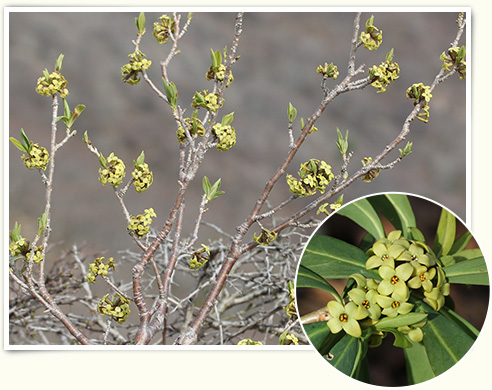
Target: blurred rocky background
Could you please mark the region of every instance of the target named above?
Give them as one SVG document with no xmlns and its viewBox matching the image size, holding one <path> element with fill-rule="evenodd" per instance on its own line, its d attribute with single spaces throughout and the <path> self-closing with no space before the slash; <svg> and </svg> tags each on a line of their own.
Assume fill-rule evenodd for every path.
<svg viewBox="0 0 492 390">
<path fill-rule="evenodd" d="M 50 132 L 51 100 L 35 93 L 36 81 L 46 67 L 51 71 L 59 54 L 65 54 L 62 72 L 68 81 L 70 105 L 84 104 L 88 107 L 74 127 L 80 132 L 58 152 L 53 197 L 52 242 L 63 242 L 62 247 L 86 243 L 96 251 L 107 250 L 112 257 L 117 251 L 135 245 L 128 236 L 124 216 L 111 188 L 103 188 L 98 180 L 98 161 L 81 140 L 86 129 L 96 147 L 106 156 L 113 152 L 124 160 L 129 174 L 133 162 L 143 149 L 150 167 L 154 173 L 154 185 L 141 195 L 130 190 L 125 198 L 131 214 L 141 214 L 145 208 L 153 207 L 157 215 L 154 225 L 157 229 L 164 223 L 177 192 L 178 144 L 170 111 L 144 81 L 135 86 L 122 83 L 120 69 L 134 50 L 132 40 L 136 38 L 135 13 L 19 12 L 9 14 L 9 135 L 18 138 L 22 127 L 35 142 L 48 147 Z M 349 56 L 354 13 L 265 12 L 244 14 L 244 30 L 237 53 L 242 57 L 233 67 L 234 81 L 225 93 L 226 101 L 221 116 L 233 111 L 238 143 L 228 152 L 209 151 L 187 198 L 187 233 L 195 221 L 198 200 L 202 193 L 201 178 L 206 174 L 212 182 L 222 177 L 222 189 L 227 193 L 211 203 L 204 219 L 232 234 L 252 208 L 265 183 L 281 163 L 288 149 L 287 106 L 291 101 L 298 111 L 298 117 L 310 117 L 321 100 L 320 75 L 315 72 L 319 64 L 334 62 L 340 70 L 340 79 L 344 77 Z M 296 175 L 300 164 L 310 158 L 325 159 L 337 172 L 342 161 L 335 144 L 337 126 L 343 132 L 349 128 L 350 148 L 355 152 L 348 172 L 358 171 L 362 157 L 377 155 L 398 133 L 413 104 L 405 95 L 406 89 L 415 82 L 430 84 L 441 67 L 440 55 L 454 39 L 457 29 L 455 13 L 432 12 L 426 13 L 375 13 L 375 23 L 383 32 L 383 43 L 378 51 L 358 50 L 357 64 L 379 65 L 392 47 L 401 69 L 400 78 L 381 95 L 372 87 L 342 95 L 331 104 L 317 123 L 319 130 L 308 138 L 288 171 Z M 414 142 L 413 153 L 393 170 L 384 172 L 372 183 L 357 182 L 345 192 L 345 202 L 370 193 L 386 191 L 410 192 L 434 199 L 464 219 L 466 210 L 466 82 L 455 76 L 436 88 L 430 104 L 430 123 L 414 122 L 408 141 Z M 181 52 L 170 64 L 167 75 L 179 88 L 179 103 L 191 113 L 189 105 L 194 92 L 213 87 L 204 77 L 210 65 L 210 49 L 221 50 L 232 41 L 235 17 L 233 13 L 195 13 L 188 31 L 179 43 Z M 36 171 L 29 171 L 23 166 L 19 150 L 9 145 L 10 228 L 17 220 L 22 226 L 23 236 L 31 238 L 35 235 L 36 223 L 44 208 L 44 188 Z M 162 14 L 147 13 L 147 31 L 140 48 L 154 62 L 148 73 L 158 87 L 162 87 L 159 62 L 167 56 L 169 45 L 158 45 L 152 35 L 152 24 Z M 282 179 L 272 197 L 272 204 L 289 196 L 288 188 Z M 362 27 L 371 14 L 364 13 L 361 20 Z"/>
</svg>

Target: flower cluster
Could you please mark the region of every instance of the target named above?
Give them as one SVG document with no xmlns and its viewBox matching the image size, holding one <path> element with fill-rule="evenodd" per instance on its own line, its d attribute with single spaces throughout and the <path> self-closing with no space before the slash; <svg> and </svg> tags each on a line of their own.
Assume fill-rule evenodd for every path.
<svg viewBox="0 0 492 390">
<path fill-rule="evenodd" d="M 226 67 L 224 64 L 220 64 L 219 66 L 215 68 L 212 65 L 206 75 L 207 80 L 214 80 L 218 81 L 223 82 L 225 78 Z M 232 72 L 231 70 L 229 73 L 229 78 L 226 87 L 228 87 L 234 79 Z"/>
<path fill-rule="evenodd" d="M 98 304 L 97 309 L 98 313 L 105 315 L 110 316 L 116 321 L 121 324 L 125 322 L 131 311 L 130 312 L 129 300 L 123 296 L 119 292 L 116 296 L 112 296 L 110 297 L 108 293 L 102 298 Z"/>
<path fill-rule="evenodd" d="M 279 340 L 279 344 L 282 345 L 289 345 L 293 344 L 295 345 L 299 345 L 299 341 L 297 337 L 293 334 L 290 334 L 286 332 L 284 332 L 280 335 Z"/>
<path fill-rule="evenodd" d="M 239 345 L 262 345 L 264 344 L 260 341 L 254 341 L 251 339 L 242 339 L 236 344 Z"/>
<path fill-rule="evenodd" d="M 133 184 L 137 192 L 140 193 L 146 190 L 150 187 L 153 182 L 153 174 L 150 170 L 147 163 L 144 162 L 145 155 L 143 151 L 142 153 L 136 161 L 134 161 L 134 169 L 132 173 L 133 180 Z"/>
<path fill-rule="evenodd" d="M 125 176 L 125 166 L 124 162 L 112 153 L 111 153 L 107 159 L 100 155 L 99 161 L 101 166 L 99 170 L 99 180 L 105 187 L 108 182 L 111 186 L 116 187 L 120 184 Z"/>
<path fill-rule="evenodd" d="M 38 168 L 44 170 L 45 170 L 48 164 L 49 160 L 49 154 L 46 148 L 40 146 L 36 143 L 31 143 L 29 148 L 29 152 L 27 155 L 25 154 L 21 157 L 24 162 L 25 166 L 30 169 Z"/>
<path fill-rule="evenodd" d="M 217 149 L 220 151 L 224 151 L 229 149 L 236 144 L 236 139 L 235 128 L 230 125 L 231 124 L 225 125 L 222 123 L 216 123 L 212 128 L 212 132 L 218 140 Z"/>
<path fill-rule="evenodd" d="M 262 232 L 258 235 L 257 236 L 254 232 L 253 238 L 256 243 L 262 246 L 265 246 L 269 244 L 277 238 L 277 233 L 262 227 Z"/>
<path fill-rule="evenodd" d="M 374 66 L 369 69 L 369 75 L 370 81 L 372 86 L 376 88 L 378 93 L 386 91 L 386 87 L 395 80 L 399 78 L 399 73 L 400 69 L 398 63 L 392 61 L 393 55 L 393 50 L 391 50 L 386 57 L 386 61 L 381 63 L 379 66 Z"/>
<path fill-rule="evenodd" d="M 122 66 L 121 70 L 121 74 L 123 82 L 133 85 L 138 84 L 141 78 L 140 73 L 144 70 L 148 69 L 151 65 L 151 61 L 145 58 L 146 56 L 140 50 L 136 50 L 135 52 L 129 55 L 130 59 L 129 63 Z"/>
<path fill-rule="evenodd" d="M 210 251 L 208 247 L 206 245 L 202 244 L 202 249 L 198 250 L 193 253 L 191 258 L 189 261 L 189 268 L 192 269 L 197 269 L 202 267 L 209 261 L 210 257 Z"/>
<path fill-rule="evenodd" d="M 430 248 L 423 242 L 407 239 L 401 236 L 401 231 L 396 230 L 389 233 L 387 237 L 378 240 L 366 253 L 370 256 L 366 262 L 366 269 L 376 269 L 382 281 L 377 281 L 371 278 L 367 279 L 361 274 L 354 274 L 350 277 L 355 280 L 357 286 L 348 291 L 349 302 L 345 304 L 332 300 L 328 304 L 328 310 L 332 318 L 327 323 L 333 333 L 337 333 L 342 330 L 354 337 L 361 337 L 362 331 L 361 326 L 371 326 L 386 317 L 392 318 L 410 313 L 414 308 L 414 304 L 409 301 L 412 295 L 424 296 L 424 301 L 435 310 L 440 310 L 444 304 L 445 296 L 449 295 L 449 285 L 446 281 L 445 273 Z M 397 331 L 408 336 L 413 342 L 420 342 L 424 338 L 421 328 L 427 321 L 420 319 L 415 323 L 411 323 L 398 327 Z M 373 332 L 374 339 L 369 343 L 373 346 L 377 346 L 385 333 Z"/>
<path fill-rule="evenodd" d="M 95 261 L 89 265 L 89 271 L 86 277 L 86 281 L 90 283 L 94 283 L 96 278 L 98 275 L 107 276 L 110 270 L 115 270 L 115 266 L 112 257 L 108 259 L 106 264 L 103 263 L 104 257 L 100 257 L 95 259 Z"/>
<path fill-rule="evenodd" d="M 379 175 L 380 169 L 378 168 L 370 170 L 361 178 L 366 182 L 370 182 L 377 178 Z M 363 167 L 372 162 L 372 157 L 365 157 L 363 158 L 365 159 L 361 160 L 362 164 Z"/>
<path fill-rule="evenodd" d="M 325 203 L 321 205 L 318 209 L 316 213 L 318 215 L 321 213 L 325 213 L 323 214 L 329 215 L 334 211 L 338 210 L 343 204 L 343 193 L 336 201 L 336 202 L 331 204 L 329 203 Z M 331 210 L 328 210 L 328 206 L 329 208 Z"/>
<path fill-rule="evenodd" d="M 452 67 L 457 70 L 460 76 L 460 80 L 466 78 L 466 63 L 465 59 L 466 51 L 466 46 L 460 47 L 452 47 L 447 50 L 447 53 L 443 52 L 440 57 L 440 59 L 443 63 L 442 68 L 447 71 L 451 71 Z"/>
<path fill-rule="evenodd" d="M 127 225 L 127 230 L 133 232 L 140 238 L 144 236 L 148 233 L 150 229 L 150 225 L 152 224 L 152 217 L 157 217 L 153 209 L 154 208 L 144 209 L 144 213 L 136 216 L 130 215 L 130 222 L 128 226 Z"/>
<path fill-rule="evenodd" d="M 16 240 L 12 240 L 12 237 L 9 245 L 9 249 L 11 256 L 15 256 L 24 255 L 28 252 L 29 248 L 29 244 L 27 240 L 23 237 L 20 237 Z"/>
<path fill-rule="evenodd" d="M 70 93 L 66 87 L 67 85 L 67 80 L 58 72 L 54 72 L 50 73 L 45 69 L 43 76 L 39 77 L 37 81 L 36 92 L 41 95 L 48 96 L 52 96 L 59 92 L 61 97 L 64 98 Z"/>
<path fill-rule="evenodd" d="M 205 136 L 205 129 L 202 122 L 196 115 L 198 111 L 194 111 L 194 112 L 191 118 L 184 118 L 184 122 L 189 133 L 192 138 L 194 138 L 197 136 Z M 183 127 L 179 127 L 176 134 L 179 143 L 184 143 L 187 139 L 185 130 Z"/>
<path fill-rule="evenodd" d="M 27 260 L 31 260 L 36 263 L 40 263 L 44 258 L 44 250 L 43 246 L 39 246 L 37 247 L 29 250 L 26 254 L 26 256 Z"/>
<path fill-rule="evenodd" d="M 332 63 L 329 64 L 325 62 L 324 67 L 323 65 L 319 65 L 316 70 L 316 72 L 321 74 L 325 78 L 332 78 L 336 80 L 339 74 L 339 72 L 337 68 L 337 66 Z"/>
<path fill-rule="evenodd" d="M 318 190 L 323 194 L 326 187 L 334 177 L 330 166 L 326 162 L 315 159 L 311 159 L 305 163 L 301 164 L 299 174 L 299 179 L 294 178 L 292 175 L 288 174 L 286 178 L 291 192 L 300 197 L 312 195 Z"/>
<path fill-rule="evenodd" d="M 202 92 L 196 92 L 193 99 L 191 106 L 193 108 L 197 108 L 201 107 L 205 108 L 210 111 L 214 112 L 222 106 L 224 102 L 223 98 L 219 103 L 219 97 L 217 93 L 211 93 L 207 90 L 203 90 Z"/>
<path fill-rule="evenodd" d="M 418 114 L 417 119 L 418 119 L 425 123 L 429 122 L 428 121 L 429 115 L 429 108 L 430 108 L 428 104 L 432 96 L 430 87 L 425 85 L 422 83 L 416 83 L 411 86 L 407 89 L 406 94 L 407 98 L 414 99 L 414 106 L 420 103 L 425 102 L 423 107 L 421 108 L 423 112 Z"/>
<path fill-rule="evenodd" d="M 374 50 L 378 48 L 382 42 L 382 30 L 380 30 L 375 26 L 373 25 L 374 17 L 375 16 L 371 16 L 371 18 L 367 20 L 366 25 L 366 30 L 362 32 L 361 31 L 360 40 L 368 50 Z"/>
<path fill-rule="evenodd" d="M 170 35 L 175 33 L 176 24 L 174 19 L 165 14 L 158 18 L 161 21 L 154 22 L 153 27 L 153 35 L 156 39 L 159 44 L 166 44 L 170 37 Z"/>
</svg>

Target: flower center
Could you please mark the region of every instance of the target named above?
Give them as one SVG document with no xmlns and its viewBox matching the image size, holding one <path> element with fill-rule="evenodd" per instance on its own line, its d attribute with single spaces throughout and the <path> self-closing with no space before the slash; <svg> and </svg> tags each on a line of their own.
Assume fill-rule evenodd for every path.
<svg viewBox="0 0 492 390">
<path fill-rule="evenodd" d="M 394 275 L 391 279 L 391 284 L 395 285 L 396 284 L 400 281 L 399 280 L 398 276 Z"/>
<path fill-rule="evenodd" d="M 392 308 L 398 308 L 400 305 L 401 304 L 397 301 L 395 301 L 391 304 Z"/>
<path fill-rule="evenodd" d="M 385 254 L 381 256 L 381 258 L 384 262 L 384 260 L 388 260 L 389 259 L 389 255 Z"/>
<path fill-rule="evenodd" d="M 416 255 L 413 254 L 411 257 L 411 261 L 412 259 L 413 261 L 418 259 Z"/>
<path fill-rule="evenodd" d="M 368 300 L 364 300 L 362 303 L 362 306 L 366 308 L 367 309 L 371 308 L 370 307 L 370 302 Z"/>
<path fill-rule="evenodd" d="M 339 318 L 340 322 L 347 322 L 348 320 L 348 315 L 346 313 L 342 313 L 344 314 L 341 314 Z"/>
<path fill-rule="evenodd" d="M 421 274 L 423 275 L 420 275 L 420 279 L 421 281 L 425 281 L 426 277 L 425 274 Z"/>
</svg>

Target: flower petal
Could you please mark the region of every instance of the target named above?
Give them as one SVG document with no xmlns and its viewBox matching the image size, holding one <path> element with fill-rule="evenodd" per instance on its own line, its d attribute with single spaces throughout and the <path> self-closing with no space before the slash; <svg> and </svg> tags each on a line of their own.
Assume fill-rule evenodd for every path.
<svg viewBox="0 0 492 390">
<path fill-rule="evenodd" d="M 354 288 L 348 292 L 348 296 L 358 305 L 361 305 L 363 301 L 364 301 L 366 296 L 366 292 L 363 289 L 359 288 Z"/>
<path fill-rule="evenodd" d="M 387 266 L 381 266 L 378 271 L 380 276 L 385 280 L 390 280 L 395 274 L 395 269 L 392 268 Z"/>
<path fill-rule="evenodd" d="M 335 334 L 341 331 L 342 329 L 342 324 L 338 318 L 337 316 L 337 318 L 333 318 L 328 321 L 327 324 L 333 334 Z"/>
<path fill-rule="evenodd" d="M 396 275 L 400 278 L 398 279 L 405 281 L 409 279 L 412 274 L 414 269 L 412 265 L 406 263 L 398 266 L 395 270 Z"/>
<path fill-rule="evenodd" d="M 340 303 L 336 301 L 329 301 L 327 305 L 327 306 L 329 312 L 332 317 L 337 319 L 339 318 L 341 314 L 345 313 L 345 309 L 343 305 Z"/>
<path fill-rule="evenodd" d="M 395 286 L 390 282 L 386 280 L 384 280 L 379 284 L 378 288 L 378 292 L 382 295 L 386 295 L 387 296 L 392 294 L 395 288 Z"/>
<path fill-rule="evenodd" d="M 351 319 L 349 318 L 348 322 L 342 323 L 342 327 L 345 331 L 348 334 L 352 336 L 357 338 L 361 336 L 361 329 L 359 324 L 355 319 Z"/>
</svg>

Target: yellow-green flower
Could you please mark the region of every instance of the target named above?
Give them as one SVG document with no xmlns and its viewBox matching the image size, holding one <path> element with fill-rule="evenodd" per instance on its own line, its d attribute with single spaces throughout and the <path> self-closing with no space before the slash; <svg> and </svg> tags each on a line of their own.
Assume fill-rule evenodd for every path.
<svg viewBox="0 0 492 390">
<path fill-rule="evenodd" d="M 414 270 L 414 268 L 409 263 L 405 263 L 394 268 L 384 265 L 380 267 L 378 271 L 380 275 L 383 279 L 378 286 L 378 292 L 382 295 L 390 296 L 394 292 L 404 299 L 408 299 L 409 291 L 406 282 L 411 276 Z"/>
<path fill-rule="evenodd" d="M 147 163 L 141 163 L 135 164 L 135 168 L 132 174 L 133 179 L 133 184 L 137 192 L 140 193 L 146 190 L 150 187 L 153 182 L 153 174 L 150 170 Z"/>
<path fill-rule="evenodd" d="M 36 91 L 38 94 L 46 96 L 52 96 L 59 92 L 62 98 L 65 98 L 69 93 L 68 89 L 66 88 L 67 82 L 63 75 L 57 72 L 47 73 L 49 72 L 45 69 L 42 77 L 38 78 L 37 82 Z"/>
<path fill-rule="evenodd" d="M 151 61 L 146 59 L 144 54 L 140 50 L 136 50 L 135 52 L 129 55 L 130 59 L 129 63 L 124 65 L 121 70 L 122 81 L 131 85 L 135 85 L 138 84 L 141 78 L 140 75 L 142 71 L 148 69 L 151 65 Z"/>
<path fill-rule="evenodd" d="M 197 269 L 203 267 L 210 259 L 210 252 L 209 248 L 205 245 L 201 243 L 202 249 L 199 250 L 194 252 L 193 252 L 192 256 L 189 261 L 189 268 L 192 269 Z"/>
<path fill-rule="evenodd" d="M 243 339 L 238 342 L 237 345 L 262 345 L 264 344 L 260 341 L 252 341 L 254 340 L 247 338 L 249 339 Z"/>
<path fill-rule="evenodd" d="M 319 65 L 316 70 L 316 72 L 321 74 L 322 75 L 327 78 L 332 78 L 336 80 L 339 74 L 339 72 L 337 68 L 337 66 L 332 63 L 329 64 L 325 62 L 324 67 L 323 65 Z"/>
<path fill-rule="evenodd" d="M 373 246 L 368 252 L 368 254 L 372 254 L 366 262 L 366 269 L 371 269 L 379 267 L 383 265 L 390 267 L 394 269 L 395 265 L 395 260 L 399 260 L 402 255 L 404 255 L 405 247 L 401 245 L 397 244 L 384 243 L 384 241 L 376 241 Z"/>
<path fill-rule="evenodd" d="M 413 309 L 414 305 L 407 302 L 407 299 L 402 297 L 396 293 L 394 293 L 390 296 L 379 295 L 376 300 L 383 310 L 382 309 L 382 314 L 391 317 L 395 317 L 399 314 L 407 314 Z"/>
<path fill-rule="evenodd" d="M 32 143 L 30 146 L 28 155 L 22 155 L 22 160 L 24 161 L 24 165 L 31 170 L 35 168 L 40 168 L 38 169 L 46 170 L 47 166 L 49 162 L 49 154 L 46 148 L 40 146 L 36 143 Z"/>
<path fill-rule="evenodd" d="M 109 294 L 105 295 L 98 304 L 97 309 L 100 314 L 110 316 L 116 321 L 121 324 L 125 322 L 131 311 L 129 304 L 129 300 L 120 294 L 118 292 L 117 296 L 109 296 Z"/>
<path fill-rule="evenodd" d="M 130 222 L 127 227 L 127 231 L 128 230 L 135 233 L 139 238 L 144 236 L 148 233 L 150 229 L 150 225 L 152 224 L 152 217 L 157 217 L 152 207 L 144 210 L 144 214 L 141 214 L 136 216 L 130 215 Z"/>
<path fill-rule="evenodd" d="M 235 128 L 230 125 L 224 125 L 220 123 L 216 123 L 212 128 L 212 132 L 218 140 L 217 146 L 217 150 L 222 151 L 229 149 L 236 144 L 236 139 Z"/>
<path fill-rule="evenodd" d="M 170 37 L 170 35 L 175 33 L 176 24 L 174 19 L 165 14 L 159 17 L 160 22 L 154 22 L 153 27 L 153 35 L 156 39 L 159 44 L 166 44 Z"/>
<path fill-rule="evenodd" d="M 292 175 L 288 174 L 286 177 L 287 183 L 291 192 L 300 197 L 312 195 L 319 191 L 324 194 L 326 186 L 330 183 L 334 176 L 331 170 L 331 166 L 324 161 L 316 159 L 312 159 L 302 164 L 301 164 L 299 172 L 299 179 L 294 178 Z"/>
<path fill-rule="evenodd" d="M 423 264 L 415 269 L 415 275 L 409 280 L 407 284 L 410 288 L 414 289 L 418 289 L 422 287 L 425 291 L 430 292 L 433 287 L 432 280 L 436 275 L 436 268 L 427 269 Z"/>
<path fill-rule="evenodd" d="M 374 320 L 378 320 L 381 315 L 381 309 L 377 301 L 378 293 L 376 289 L 370 289 L 366 292 L 363 288 L 354 288 L 348 292 L 348 295 L 352 300 L 358 307 L 357 316 L 363 318 L 368 317 Z M 361 316 L 365 315 L 365 317 Z"/>
<path fill-rule="evenodd" d="M 336 301 L 330 301 L 327 305 L 329 313 L 332 317 L 327 323 L 327 324 L 333 334 L 338 333 L 343 329 L 346 333 L 354 337 L 360 337 L 362 332 L 358 320 L 365 318 L 364 313 L 362 313 L 354 302 L 348 302 L 345 306 Z"/>
<path fill-rule="evenodd" d="M 361 31 L 360 40 L 368 50 L 375 50 L 381 45 L 382 41 L 382 30 L 380 30 L 375 26 L 373 24 L 374 16 L 370 16 L 372 17 L 366 21 L 366 30 L 362 32 Z"/>
<path fill-rule="evenodd" d="M 125 176 L 125 165 L 121 159 L 113 154 L 112 152 L 106 160 L 101 154 L 100 159 L 101 167 L 99 170 L 99 180 L 104 186 L 109 183 L 111 186 L 116 187 L 120 184 Z"/>
</svg>

